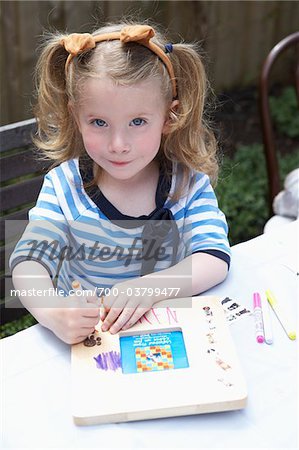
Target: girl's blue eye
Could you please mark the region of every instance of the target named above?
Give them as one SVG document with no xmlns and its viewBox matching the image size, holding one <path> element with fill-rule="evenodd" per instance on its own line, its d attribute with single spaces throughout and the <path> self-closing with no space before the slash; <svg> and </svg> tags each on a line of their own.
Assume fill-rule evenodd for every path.
<svg viewBox="0 0 299 450">
<path fill-rule="evenodd" d="M 92 122 L 97 126 L 99 127 L 103 127 L 107 126 L 106 122 L 104 120 L 100 119 L 96 119 Z"/>
<path fill-rule="evenodd" d="M 145 123 L 146 123 L 144 119 L 140 118 L 136 118 L 132 120 L 131 124 L 136 125 L 134 126 L 139 126 L 144 124 Z"/>
</svg>

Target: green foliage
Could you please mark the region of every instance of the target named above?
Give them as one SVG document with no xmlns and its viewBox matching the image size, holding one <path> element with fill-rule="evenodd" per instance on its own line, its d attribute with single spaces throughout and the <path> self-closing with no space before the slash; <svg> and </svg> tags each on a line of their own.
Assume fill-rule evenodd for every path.
<svg viewBox="0 0 299 450">
<path fill-rule="evenodd" d="M 35 319 L 31 314 L 27 314 L 21 318 L 5 324 L 1 325 L 0 336 L 1 339 L 8 336 L 12 335 L 37 323 Z"/>
<path fill-rule="evenodd" d="M 225 214 L 228 222 L 230 233 L 229 232 L 231 246 L 232 245 L 245 241 L 263 233 L 263 229 L 265 224 L 268 219 L 268 182 L 263 148 L 261 144 L 246 145 L 240 146 L 232 159 L 224 158 L 221 168 L 219 180 L 215 190 L 218 199 L 219 205 Z M 299 166 L 299 152 L 294 153 L 282 156 L 279 155 L 279 161 L 280 173 L 282 181 L 289 172 Z"/>
<path fill-rule="evenodd" d="M 288 86 L 283 90 L 281 95 L 276 97 L 270 95 L 269 102 L 270 106 L 271 114 L 279 132 L 284 134 L 290 138 L 299 137 L 299 121 L 298 102 L 295 90 L 293 86 Z"/>
</svg>

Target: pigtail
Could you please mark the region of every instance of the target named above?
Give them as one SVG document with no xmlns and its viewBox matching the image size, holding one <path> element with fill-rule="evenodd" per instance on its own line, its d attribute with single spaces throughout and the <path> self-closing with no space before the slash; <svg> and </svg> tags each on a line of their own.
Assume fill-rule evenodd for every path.
<svg viewBox="0 0 299 450">
<path fill-rule="evenodd" d="M 182 164 L 185 179 L 186 181 L 191 168 L 192 169 L 206 173 L 214 184 L 216 182 L 218 171 L 218 164 L 216 156 L 217 144 L 215 137 L 205 120 L 204 113 L 208 88 L 208 84 L 204 66 L 200 56 L 195 46 L 191 44 L 177 44 L 173 46 L 173 51 L 171 58 L 173 64 L 177 82 L 178 96 L 179 104 L 177 110 L 171 112 L 170 133 L 165 136 L 163 145 L 165 154 L 168 159 L 173 160 L 174 159 Z"/>
<path fill-rule="evenodd" d="M 75 125 L 73 116 L 70 112 L 68 104 L 70 99 L 68 93 L 65 72 L 65 63 L 69 53 L 61 46 L 60 41 L 63 36 L 57 34 L 52 36 L 47 42 L 42 51 L 38 60 L 36 68 L 35 77 L 37 101 L 34 111 L 38 124 L 37 136 L 34 140 L 35 144 L 43 153 L 46 159 L 50 159 L 59 163 L 76 156 L 76 144 L 80 139 L 79 134 Z"/>
</svg>

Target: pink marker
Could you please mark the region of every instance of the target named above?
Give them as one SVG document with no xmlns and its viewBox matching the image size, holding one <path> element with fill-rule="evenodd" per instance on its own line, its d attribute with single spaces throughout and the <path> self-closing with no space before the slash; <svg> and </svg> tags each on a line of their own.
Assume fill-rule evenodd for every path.
<svg viewBox="0 0 299 450">
<path fill-rule="evenodd" d="M 263 320 L 262 314 L 261 301 L 260 294 L 258 293 L 254 293 L 253 296 L 253 301 L 255 325 L 256 337 L 256 339 L 258 343 L 263 343 L 265 339 L 264 333 Z"/>
</svg>

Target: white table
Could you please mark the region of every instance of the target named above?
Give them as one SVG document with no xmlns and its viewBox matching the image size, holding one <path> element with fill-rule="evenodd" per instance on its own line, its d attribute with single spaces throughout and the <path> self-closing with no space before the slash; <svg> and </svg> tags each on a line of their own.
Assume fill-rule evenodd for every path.
<svg viewBox="0 0 299 450">
<path fill-rule="evenodd" d="M 2 448 L 14 448 L 153 448 L 294 448 L 298 447 L 297 424 L 298 419 L 297 364 L 297 342 L 289 339 L 272 313 L 274 345 L 256 344 L 253 317 L 248 316 L 232 324 L 231 330 L 248 386 L 248 404 L 245 410 L 165 419 L 84 427 L 74 426 L 71 414 L 70 347 L 63 343 L 48 330 L 36 325 L 1 341 L 1 348 L 3 379 L 2 386 L 2 421 L 3 437 Z M 298 220 L 284 227 L 278 232 L 270 233 L 234 247 L 231 271 L 225 282 L 207 292 L 223 297 L 228 296 L 252 310 L 252 293 L 270 288 L 293 320 L 297 329 L 298 276 L 296 272 L 298 267 Z M 181 388 L 188 389 L 188 385 Z"/>
</svg>

